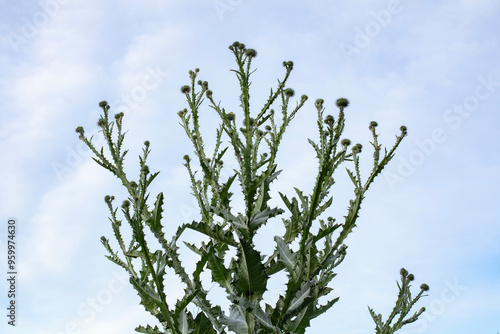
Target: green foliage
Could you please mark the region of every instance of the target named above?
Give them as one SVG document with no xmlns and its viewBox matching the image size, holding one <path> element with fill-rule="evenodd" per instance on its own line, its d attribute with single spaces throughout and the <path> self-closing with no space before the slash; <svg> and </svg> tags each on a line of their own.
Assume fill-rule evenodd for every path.
<svg viewBox="0 0 500 334">
<path fill-rule="evenodd" d="M 279 193 L 285 208 L 270 207 L 269 201 L 276 194 L 271 191 L 271 185 L 280 173 L 276 162 L 278 150 L 286 130 L 308 98 L 304 95 L 293 104 L 294 90 L 285 87 L 293 67 L 292 61 L 284 62 L 285 74 L 259 111 L 252 113 L 250 107 L 250 88 L 251 64 L 257 52 L 235 41 L 229 48 L 235 57 L 237 67 L 234 71 L 240 86 L 241 113 L 227 112 L 215 98 L 207 83 L 198 79 L 199 70 L 189 71 L 190 84 L 182 86 L 181 93 L 185 95 L 189 107 L 178 113 L 183 128 L 194 149 L 195 161 L 186 155 L 184 164 L 190 177 L 191 191 L 199 206 L 200 220 L 183 223 L 168 241 L 163 228 L 163 193 L 158 194 L 155 202 L 150 204 L 148 188 L 159 173 L 150 173 L 147 163 L 151 143 L 145 142 L 142 154 L 139 158 L 140 174 L 137 181 L 131 181 L 124 171 L 124 158 L 128 151 L 122 149 L 124 136 L 122 120 L 124 114 L 117 114 L 114 121 L 109 119 L 109 105 L 104 101 L 100 103 L 103 113 L 98 123 L 106 140 L 110 157 L 92 144 L 92 138 L 86 138 L 82 127 L 77 128 L 80 138 L 92 151 L 96 162 L 116 176 L 130 194 L 119 208 L 113 205 L 114 196 L 106 196 L 112 227 L 123 257 L 113 250 L 108 239 L 102 237 L 102 242 L 109 254 L 107 258 L 129 272 L 131 283 L 136 290 L 145 309 L 158 319 L 163 328 L 139 326 L 136 330 L 141 333 L 224 333 L 228 330 L 237 333 L 304 333 L 311 321 L 331 308 L 340 298 L 331 296 L 330 284 L 346 254 L 345 240 L 355 227 L 361 204 L 370 185 L 393 157 L 396 149 L 406 135 L 406 127 L 402 127 L 392 147 L 382 151 L 376 131 L 377 122 L 370 122 L 373 151 L 373 168 L 366 179 L 361 178 L 360 167 L 361 144 L 356 144 L 349 151 L 350 140 L 341 139 L 345 123 L 345 109 L 350 102 L 343 98 L 337 100 L 338 116 L 325 115 L 324 100 L 316 100 L 318 140 L 308 140 L 317 155 L 318 171 L 311 194 L 295 187 L 295 197 Z M 403 277 L 396 307 L 386 323 L 370 309 L 378 334 L 392 333 L 403 325 L 416 320 L 423 310 L 408 319 L 403 320 L 422 293 L 412 300 L 409 290 L 409 276 L 406 272 Z M 322 218 L 332 204 L 333 175 L 341 165 L 348 163 L 347 175 L 353 183 L 354 193 L 342 222 L 338 223 L 332 217 Z M 262 226 L 280 215 L 286 231 L 282 236 L 275 236 L 275 250 L 270 254 L 263 254 L 255 248 L 254 239 Z M 195 272 L 188 273 L 180 260 L 178 242 L 187 228 L 202 234 L 208 240 L 200 244 L 184 244 L 198 256 Z M 203 102 L 207 102 L 220 119 L 212 152 L 207 152 L 200 128 L 199 115 Z M 210 271 L 212 280 L 224 290 L 231 304 L 228 314 L 210 303 L 200 278 L 202 271 Z M 173 305 L 166 302 L 165 285 L 167 267 L 173 269 L 185 287 L 184 296 Z M 286 273 L 287 286 L 274 305 L 266 303 L 263 296 L 267 290 L 270 277 L 281 272 Z M 229 153 L 233 152 L 237 167 L 229 177 L 223 179 L 224 160 Z M 232 208 L 233 192 L 239 185 L 245 207 L 238 213 Z M 126 245 L 120 230 L 123 218 L 132 229 L 132 240 Z M 145 234 L 153 235 L 162 249 L 150 250 Z M 398 321 L 390 327 L 391 323 L 399 313 Z M 237 128 L 236 121 L 243 123 L 243 127 Z M 123 217 L 118 219 L 118 209 Z"/>
</svg>

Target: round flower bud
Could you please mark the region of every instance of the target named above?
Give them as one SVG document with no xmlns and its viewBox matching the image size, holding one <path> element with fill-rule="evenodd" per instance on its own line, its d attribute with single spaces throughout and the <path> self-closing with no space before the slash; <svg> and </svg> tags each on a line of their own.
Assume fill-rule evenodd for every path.
<svg viewBox="0 0 500 334">
<path fill-rule="evenodd" d="M 345 98 L 339 98 L 338 100 L 337 98 L 336 105 L 340 108 L 347 107 L 349 104 L 349 100 Z"/>
<path fill-rule="evenodd" d="M 102 118 L 101 117 L 97 123 L 98 126 L 102 128 L 104 128 L 104 127 L 106 123 L 104 119 Z"/>
<path fill-rule="evenodd" d="M 107 101 L 102 101 L 99 103 L 99 107 L 104 108 L 108 106 L 108 105 Z"/>
<path fill-rule="evenodd" d="M 264 153 L 262 154 L 263 158 L 267 158 L 268 154 L 266 153 Z"/>
<path fill-rule="evenodd" d="M 422 284 L 420 288 L 421 288 L 421 290 L 425 291 L 429 291 L 429 289 L 430 289 L 428 285 L 424 283 L 425 284 Z"/>
<path fill-rule="evenodd" d="M 400 271 L 400 275 L 405 276 L 408 274 L 408 273 L 405 268 L 402 268 Z"/>
<path fill-rule="evenodd" d="M 122 204 L 122 208 L 125 209 L 126 209 L 130 206 L 130 202 L 128 200 L 124 200 Z"/>
<path fill-rule="evenodd" d="M 369 128 L 371 129 L 377 127 L 378 125 L 378 123 L 374 121 L 370 122 Z"/>
<path fill-rule="evenodd" d="M 235 47 L 235 48 L 239 47 L 240 43 L 237 41 L 235 41 L 231 46 Z"/>
<path fill-rule="evenodd" d="M 264 134 L 265 133 L 261 130 L 258 130 L 257 132 L 258 136 L 262 137 Z"/>
<path fill-rule="evenodd" d="M 352 148 L 353 153 L 361 153 L 362 149 L 362 145 L 358 143 L 359 144 L 354 145 Z"/>
<path fill-rule="evenodd" d="M 325 119 L 324 122 L 329 125 L 333 125 L 334 121 L 334 117 L 332 115 L 328 115 Z"/>
<path fill-rule="evenodd" d="M 106 195 L 104 199 L 106 203 L 110 203 L 111 201 L 111 196 L 107 195 Z"/>
<path fill-rule="evenodd" d="M 328 222 L 333 222 L 334 218 L 333 220 L 333 217 L 329 217 L 327 218 Z"/>
<path fill-rule="evenodd" d="M 135 187 L 136 189 L 138 185 L 137 184 L 135 181 L 131 181 L 130 184 L 131 187 L 135 189 Z"/>
<path fill-rule="evenodd" d="M 245 49 L 245 44 L 241 43 L 240 42 L 238 46 L 239 48 L 240 49 L 242 50 Z"/>
<path fill-rule="evenodd" d="M 324 102 L 324 100 L 322 99 L 317 99 L 315 102 L 316 106 L 318 106 L 322 107 Z"/>
<path fill-rule="evenodd" d="M 125 113 L 121 112 L 117 114 L 115 114 L 114 118 L 117 120 L 121 120 L 123 118 L 124 114 Z"/>
<path fill-rule="evenodd" d="M 211 98 L 213 94 L 214 93 L 210 90 L 207 90 L 206 92 L 206 96 L 209 98 Z"/>
<path fill-rule="evenodd" d="M 184 155 L 184 157 L 183 157 L 186 162 L 190 162 L 190 159 L 189 155 Z"/>
<path fill-rule="evenodd" d="M 266 131 L 271 131 L 272 129 L 270 125 L 266 125 L 265 128 Z"/>
<path fill-rule="evenodd" d="M 341 145 L 345 146 L 349 146 L 351 143 L 351 141 L 350 140 L 346 138 L 347 139 L 343 139 L 341 142 Z"/>
<path fill-rule="evenodd" d="M 199 72 L 199 68 L 195 68 L 195 72 L 198 73 Z"/>
<path fill-rule="evenodd" d="M 84 135 L 84 128 L 81 126 L 77 127 L 74 131 L 82 136 Z"/>
<path fill-rule="evenodd" d="M 401 132 L 404 134 L 408 133 L 407 132 L 407 127 L 403 125 L 403 126 L 400 127 Z"/>
<path fill-rule="evenodd" d="M 413 281 L 414 279 L 414 275 L 413 274 L 409 274 L 407 277 L 409 281 Z"/>
<path fill-rule="evenodd" d="M 302 95 L 301 98 L 302 101 L 306 101 L 308 98 L 308 96 L 306 95 Z"/>
<path fill-rule="evenodd" d="M 257 54 L 256 50 L 252 49 L 247 49 L 245 53 L 247 57 L 251 58 L 255 58 Z"/>
<path fill-rule="evenodd" d="M 235 118 L 235 114 L 231 112 L 230 112 L 226 114 L 227 118 L 229 121 L 233 121 Z"/>
<path fill-rule="evenodd" d="M 202 80 L 198 80 L 197 83 L 197 84 L 201 86 L 203 84 Z"/>
<path fill-rule="evenodd" d="M 288 88 L 284 90 L 284 94 L 289 97 L 293 97 L 295 93 L 293 89 L 289 88 Z"/>
<path fill-rule="evenodd" d="M 150 171 L 148 166 L 146 165 L 145 164 L 142 168 L 142 173 L 146 175 L 149 174 Z"/>
<path fill-rule="evenodd" d="M 148 147 L 150 146 L 150 142 L 149 141 L 145 141 L 144 144 L 147 148 Z"/>
<path fill-rule="evenodd" d="M 188 94 L 189 93 L 191 88 L 187 85 L 185 85 L 181 87 L 181 92 L 185 94 Z"/>
</svg>

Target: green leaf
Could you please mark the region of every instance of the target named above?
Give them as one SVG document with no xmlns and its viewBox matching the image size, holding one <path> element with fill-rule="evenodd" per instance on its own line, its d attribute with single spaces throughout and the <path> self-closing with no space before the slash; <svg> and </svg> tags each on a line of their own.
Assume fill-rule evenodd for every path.
<svg viewBox="0 0 500 334">
<path fill-rule="evenodd" d="M 313 313 L 312 318 L 315 318 L 322 314 L 331 308 L 339 299 L 339 297 L 329 301 L 324 305 L 320 305 L 319 307 L 315 308 Z"/>
<path fill-rule="evenodd" d="M 304 284 L 301 287 L 294 298 L 293 298 L 291 303 L 287 311 L 289 313 L 291 313 L 300 307 L 303 308 L 304 304 L 307 304 L 311 302 L 307 300 L 309 296 L 310 298 L 311 292 L 311 287 L 317 282 L 313 281 L 309 281 Z"/>
<path fill-rule="evenodd" d="M 219 194 L 221 202 L 221 206 L 224 207 L 228 207 L 230 203 L 231 192 L 229 194 L 229 190 L 231 186 L 237 175 L 236 174 L 230 177 L 229 177 L 227 181 L 222 187 Z"/>
<path fill-rule="evenodd" d="M 229 292 L 232 290 L 230 275 L 230 273 L 224 265 L 223 260 L 216 255 L 214 250 L 212 247 L 208 253 L 208 267 L 211 271 L 213 281 L 217 282 L 220 286 L 224 288 Z"/>
<path fill-rule="evenodd" d="M 266 206 L 265 210 L 257 212 L 250 220 L 249 224 L 250 228 L 251 231 L 255 231 L 262 225 L 268 221 L 269 219 L 274 217 L 278 215 L 284 213 L 284 210 L 278 208 L 274 208 L 272 209 Z"/>
<path fill-rule="evenodd" d="M 189 334 L 192 330 L 189 325 L 188 319 L 188 315 L 185 309 L 183 309 L 180 313 L 178 319 L 177 318 L 178 328 L 181 334 Z"/>
<path fill-rule="evenodd" d="M 206 235 L 219 242 L 227 244 L 236 247 L 237 245 L 231 232 L 229 231 L 225 231 L 222 226 L 218 225 L 209 226 L 208 224 L 201 222 L 197 222 L 193 221 L 193 222 L 189 224 L 185 224 L 186 227 Z"/>
<path fill-rule="evenodd" d="M 139 326 L 136 328 L 135 329 L 136 332 L 148 334 L 164 334 L 164 332 L 160 331 L 158 327 L 157 326 L 153 327 L 152 327 L 149 325 L 145 326 L 147 327 Z"/>
<path fill-rule="evenodd" d="M 221 322 L 226 325 L 228 326 L 229 330 L 233 331 L 236 334 L 248 334 L 248 326 L 244 318 L 240 313 L 238 309 L 234 306 L 232 306 L 230 310 L 230 314 L 229 317 L 228 317 L 223 314 L 221 317 Z"/>
<path fill-rule="evenodd" d="M 132 276 L 130 277 L 130 281 L 138 293 L 141 298 L 141 303 L 147 311 L 156 316 L 159 312 L 158 308 L 161 304 L 161 301 L 159 297 L 156 293 L 150 286 L 145 283 L 140 281 L 139 279 Z"/>
<path fill-rule="evenodd" d="M 278 250 L 280 255 L 280 260 L 285 266 L 289 272 L 292 272 L 293 268 L 295 264 L 295 256 L 289 248 L 281 237 L 275 235 L 274 240 L 276 241 Z"/>
<path fill-rule="evenodd" d="M 210 321 L 206 316 L 204 313 L 200 312 L 193 321 L 195 325 L 192 334 L 216 334 L 217 332 L 213 327 L 212 323 Z"/>
<path fill-rule="evenodd" d="M 261 255 L 253 246 L 246 241 L 240 239 L 241 244 L 238 250 L 236 265 L 236 271 L 234 284 L 237 290 L 238 294 L 242 294 L 245 296 L 250 296 L 254 295 L 258 297 L 262 296 L 266 289 L 268 277 L 266 273 L 265 268 L 261 261 Z"/>
</svg>

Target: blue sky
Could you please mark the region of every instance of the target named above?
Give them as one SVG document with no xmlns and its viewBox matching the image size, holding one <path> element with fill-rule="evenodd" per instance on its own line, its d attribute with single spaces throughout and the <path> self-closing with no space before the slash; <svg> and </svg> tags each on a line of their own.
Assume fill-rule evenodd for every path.
<svg viewBox="0 0 500 334">
<path fill-rule="evenodd" d="M 274 187 L 291 195 L 292 186 L 310 190 L 316 166 L 307 138 L 316 137 L 314 99 L 324 97 L 327 110 L 335 113 L 334 101 L 341 96 L 349 98 L 347 137 L 369 146 L 368 122 L 376 120 L 383 144 L 390 146 L 402 123 L 410 131 L 393 160 L 368 193 L 358 225 L 348 242 L 348 254 L 332 284 L 340 301 L 325 316 L 314 321 L 308 333 L 374 333 L 367 304 L 387 316 L 397 295 L 396 281 L 401 266 L 416 274 L 415 289 L 422 283 L 430 284 L 429 295 L 418 303 L 428 309 L 419 322 L 397 333 L 500 333 L 500 199 L 497 188 L 500 172 L 499 139 L 500 114 L 499 3 L 494 0 L 423 1 L 274 1 L 224 0 L 188 1 L 108 1 L 49 0 L 41 1 L 0 2 L 0 103 L 1 201 L 0 258 L 5 269 L 7 219 L 17 219 L 18 285 L 17 327 L 7 326 L 5 315 L 0 325 L 2 333 L 58 334 L 65 333 L 132 333 L 137 325 L 155 322 L 144 310 L 122 271 L 106 259 L 99 240 L 102 235 L 112 237 L 103 196 L 110 194 L 125 196 L 116 179 L 94 163 L 73 130 L 83 125 L 88 133 L 96 131 L 100 100 L 107 100 L 115 111 L 125 112 L 126 143 L 135 157 L 145 139 L 152 141 L 151 170 L 162 170 L 151 192 L 165 191 L 167 234 L 179 224 L 196 218 L 182 157 L 192 151 L 178 123 L 177 111 L 187 106 L 178 88 L 189 82 L 187 72 L 196 67 L 229 111 L 237 108 L 236 81 L 229 69 L 234 65 L 227 46 L 237 40 L 258 51 L 253 79 L 253 106 L 262 104 L 270 87 L 283 75 L 282 60 L 293 60 L 295 67 L 288 85 L 311 99 L 292 124 L 281 149 L 280 166 L 284 172 Z M 332 214 L 341 219 L 352 190 L 339 172 Z M 208 107 L 203 119 L 207 133 L 217 124 Z M 1 279 L 1 309 L 7 308 L 6 281 Z M 166 287 L 173 298 L 179 290 L 174 282 Z M 137 171 L 137 160 L 129 158 L 127 168 Z M 371 163 L 368 151 L 364 163 Z M 271 225 L 266 232 L 278 232 Z"/>
</svg>

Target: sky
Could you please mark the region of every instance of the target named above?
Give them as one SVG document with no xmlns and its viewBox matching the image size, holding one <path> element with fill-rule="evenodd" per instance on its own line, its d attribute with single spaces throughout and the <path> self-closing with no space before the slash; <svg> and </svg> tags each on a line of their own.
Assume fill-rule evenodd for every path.
<svg viewBox="0 0 500 334">
<path fill-rule="evenodd" d="M 107 259 L 99 237 L 113 238 L 104 196 L 109 194 L 121 201 L 126 197 L 117 179 L 94 162 L 74 131 L 78 125 L 97 136 L 98 102 L 107 100 L 113 112 L 125 112 L 126 145 L 131 151 L 126 168 L 131 173 L 137 173 L 138 155 L 145 139 L 151 142 L 150 170 L 162 171 L 150 189 L 153 197 L 162 190 L 165 195 L 164 231 L 169 235 L 182 223 L 198 218 L 182 156 L 193 153 L 176 113 L 187 106 L 179 88 L 189 82 L 188 71 L 197 68 L 223 106 L 238 113 L 237 81 L 231 70 L 235 65 L 227 46 L 237 40 L 258 51 L 253 77 L 252 105 L 258 109 L 283 73 L 282 61 L 292 60 L 295 65 L 288 86 L 310 97 L 286 133 L 278 163 L 283 172 L 273 189 L 292 195 L 294 186 L 310 193 L 317 165 L 307 138 L 316 139 L 314 99 L 324 98 L 327 113 L 336 114 L 335 100 L 340 97 L 348 97 L 346 136 L 366 147 L 362 160 L 365 172 L 371 164 L 368 123 L 377 121 L 382 144 L 390 148 L 401 125 L 408 126 L 408 132 L 395 157 L 368 191 L 356 228 L 347 241 L 347 255 L 331 285 L 340 300 L 322 317 L 313 320 L 308 333 L 374 334 L 374 325 L 368 313 L 368 305 L 387 318 L 397 297 L 397 282 L 402 266 L 415 275 L 414 294 L 424 282 L 431 290 L 416 306 L 428 309 L 416 323 L 403 328 L 398 334 L 500 333 L 500 198 L 498 191 L 500 168 L 500 62 L 500 3 L 495 0 L 416 1 L 271 1 L 251 0 L 134 1 L 57 0 L 2 2 L 0 14 L 0 198 L 0 256 L 3 275 L 0 285 L 1 333 L 64 334 L 82 333 L 104 334 L 133 333 L 136 326 L 157 323 L 143 308 L 125 273 Z M 7 240 L 9 219 L 16 220 L 16 327 L 8 325 Z M 341 221 L 352 191 L 344 171 L 338 170 L 331 214 Z M 201 118 L 207 134 L 218 124 L 213 111 L 206 107 Z M 166 283 L 169 299 L 179 293 L 174 278 Z M 279 221 L 263 230 L 271 235 L 279 230 Z M 257 247 L 267 247 L 259 238 Z M 193 262 L 188 252 L 182 258 Z"/>
</svg>

